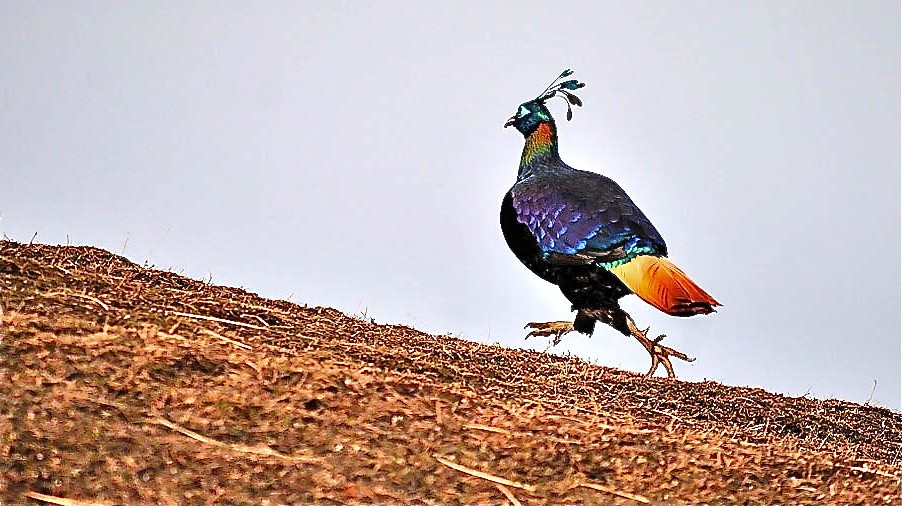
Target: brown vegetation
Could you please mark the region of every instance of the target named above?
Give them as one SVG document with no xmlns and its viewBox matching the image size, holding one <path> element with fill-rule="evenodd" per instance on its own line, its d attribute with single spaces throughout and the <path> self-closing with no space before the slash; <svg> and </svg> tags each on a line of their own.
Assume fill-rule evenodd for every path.
<svg viewBox="0 0 902 506">
<path fill-rule="evenodd" d="M 883 408 L 838 401 L 786 397 L 755 389 L 645 377 L 560 356 L 485 345 L 352 318 L 332 309 L 304 307 L 139 266 L 109 252 L 87 247 L 58 247 L 0 242 L 0 504 L 361 504 L 899 504 L 902 500 L 902 415 Z"/>
</svg>

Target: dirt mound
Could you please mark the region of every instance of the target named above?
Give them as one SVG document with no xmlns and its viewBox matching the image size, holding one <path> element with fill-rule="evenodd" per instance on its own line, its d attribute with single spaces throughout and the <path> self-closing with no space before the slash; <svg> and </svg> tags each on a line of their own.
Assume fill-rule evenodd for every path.
<svg viewBox="0 0 902 506">
<path fill-rule="evenodd" d="M 0 243 L 0 503 L 115 504 L 699 504 L 813 504 L 834 503 L 899 504 L 902 500 L 902 415 L 886 409 L 845 402 L 786 397 L 755 389 L 656 379 L 547 354 L 490 346 L 350 317 L 335 310 L 264 299 L 240 289 L 213 286 L 178 275 L 141 267 L 101 249 Z"/>
</svg>

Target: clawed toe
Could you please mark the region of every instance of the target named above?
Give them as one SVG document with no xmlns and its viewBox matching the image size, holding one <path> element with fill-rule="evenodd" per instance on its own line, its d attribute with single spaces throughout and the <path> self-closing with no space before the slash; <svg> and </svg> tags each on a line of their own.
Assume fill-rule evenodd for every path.
<svg viewBox="0 0 902 506">
<path fill-rule="evenodd" d="M 669 378 L 675 378 L 673 367 L 669 357 L 675 357 L 688 362 L 692 362 L 696 359 L 687 356 L 687 355 L 672 348 L 658 344 L 665 336 L 662 335 L 652 341 L 648 341 L 651 343 L 650 349 L 646 347 L 652 358 L 652 364 L 646 375 L 648 377 L 652 376 L 659 365 L 663 365 L 667 373 Z"/>
<path fill-rule="evenodd" d="M 644 330 L 638 329 L 630 316 L 626 314 L 626 325 L 630 334 L 639 341 L 649 354 L 652 360 L 651 366 L 645 376 L 652 376 L 659 366 L 663 365 L 669 378 L 675 378 L 671 357 L 677 358 L 684 361 L 691 362 L 696 360 L 683 353 L 661 344 L 666 335 L 662 334 L 652 339 L 648 338 L 649 327 Z M 555 322 L 530 322 L 525 325 L 524 329 L 531 329 L 524 338 L 528 339 L 532 337 L 552 337 L 552 347 L 560 343 L 564 335 L 574 330 L 573 323 L 568 321 L 557 321 Z M 610 324 L 609 320 L 604 322 Z"/>
<path fill-rule="evenodd" d="M 651 327 L 640 331 L 630 317 L 627 322 L 631 334 L 643 345 L 650 355 L 652 359 L 652 364 L 645 377 L 653 376 L 659 365 L 664 366 L 669 378 L 676 378 L 670 358 L 675 357 L 688 362 L 696 360 L 683 353 L 666 346 L 659 344 L 667 336 L 662 334 L 651 340 L 646 336 Z"/>
<path fill-rule="evenodd" d="M 523 328 L 532 329 L 525 337 L 527 339 L 531 337 L 540 337 L 553 336 L 552 344 L 556 346 L 561 340 L 563 335 L 573 330 L 573 322 L 559 321 L 557 322 L 530 322 Z"/>
</svg>

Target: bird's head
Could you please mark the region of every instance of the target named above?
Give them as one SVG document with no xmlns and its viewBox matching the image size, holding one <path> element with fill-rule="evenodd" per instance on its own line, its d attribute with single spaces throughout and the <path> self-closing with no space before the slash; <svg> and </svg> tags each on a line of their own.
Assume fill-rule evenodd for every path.
<svg viewBox="0 0 902 506">
<path fill-rule="evenodd" d="M 513 126 L 525 136 L 529 136 L 541 123 L 553 123 L 553 117 L 544 102 L 556 96 L 562 98 L 567 102 L 567 120 L 573 119 L 571 105 L 582 106 L 582 101 L 572 93 L 586 85 L 576 80 L 561 81 L 562 79 L 571 75 L 574 71 L 567 69 L 558 76 L 537 98 L 521 104 L 515 114 L 507 120 L 504 127 Z"/>
</svg>

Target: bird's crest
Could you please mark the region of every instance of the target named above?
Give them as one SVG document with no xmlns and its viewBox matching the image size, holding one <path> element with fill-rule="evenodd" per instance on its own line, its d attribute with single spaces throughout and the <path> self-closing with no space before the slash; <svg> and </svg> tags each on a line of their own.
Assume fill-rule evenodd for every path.
<svg viewBox="0 0 902 506">
<path fill-rule="evenodd" d="M 566 69 L 534 100 L 537 102 L 542 103 L 554 97 L 558 97 L 564 99 L 567 103 L 567 121 L 572 119 L 572 111 L 571 104 L 577 106 L 583 106 L 582 102 L 573 92 L 585 86 L 586 84 L 575 79 L 560 81 L 574 73 L 571 69 Z"/>
</svg>

